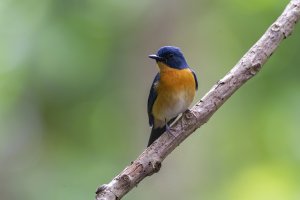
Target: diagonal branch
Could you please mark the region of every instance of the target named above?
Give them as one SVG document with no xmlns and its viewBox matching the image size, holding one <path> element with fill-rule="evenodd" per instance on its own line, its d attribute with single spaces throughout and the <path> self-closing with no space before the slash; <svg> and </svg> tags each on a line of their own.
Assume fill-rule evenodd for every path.
<svg viewBox="0 0 300 200">
<path fill-rule="evenodd" d="M 161 162 L 184 140 L 197 129 L 207 122 L 210 118 L 227 99 L 248 80 L 257 74 L 263 65 L 273 53 L 281 41 L 291 35 L 292 31 L 299 20 L 300 16 L 300 0 L 291 0 L 284 11 L 279 17 L 241 59 L 221 80 L 216 83 L 208 93 L 188 111 L 186 111 L 178 121 L 171 127 L 173 135 L 165 133 L 141 154 L 131 165 L 127 167 L 109 183 L 98 188 L 96 192 L 96 200 L 117 200 L 121 198 L 141 181 L 146 177 L 158 172 L 161 166 Z"/>
</svg>

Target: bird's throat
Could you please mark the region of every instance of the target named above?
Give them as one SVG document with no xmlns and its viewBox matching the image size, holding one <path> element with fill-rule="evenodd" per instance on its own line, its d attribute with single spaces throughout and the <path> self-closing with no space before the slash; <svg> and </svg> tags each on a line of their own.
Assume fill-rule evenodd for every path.
<svg viewBox="0 0 300 200">
<path fill-rule="evenodd" d="M 158 67 L 161 73 L 163 73 L 168 71 L 172 71 L 175 70 L 164 63 L 162 62 L 157 62 Z"/>
</svg>

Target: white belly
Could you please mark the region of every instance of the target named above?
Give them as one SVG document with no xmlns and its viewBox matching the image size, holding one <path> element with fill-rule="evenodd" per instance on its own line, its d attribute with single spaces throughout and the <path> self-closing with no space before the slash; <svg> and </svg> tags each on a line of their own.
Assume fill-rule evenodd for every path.
<svg viewBox="0 0 300 200">
<path fill-rule="evenodd" d="M 179 94 L 175 95 L 177 96 L 172 98 L 175 98 L 170 102 L 174 102 L 168 106 L 164 112 L 165 118 L 168 121 L 173 118 L 177 116 L 187 110 L 191 102 L 189 102 L 187 97 L 186 92 L 185 93 L 184 91 Z"/>
</svg>

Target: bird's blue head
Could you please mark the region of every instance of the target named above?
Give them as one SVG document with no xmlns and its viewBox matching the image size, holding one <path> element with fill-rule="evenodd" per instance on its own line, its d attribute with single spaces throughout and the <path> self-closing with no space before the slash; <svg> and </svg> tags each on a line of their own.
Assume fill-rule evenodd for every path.
<svg viewBox="0 0 300 200">
<path fill-rule="evenodd" d="M 172 68 L 177 69 L 183 69 L 188 68 L 188 65 L 180 49 L 180 48 L 172 46 L 164 46 L 159 49 L 156 55 L 149 55 L 149 58 L 155 59 L 158 63 L 161 62 Z"/>
</svg>

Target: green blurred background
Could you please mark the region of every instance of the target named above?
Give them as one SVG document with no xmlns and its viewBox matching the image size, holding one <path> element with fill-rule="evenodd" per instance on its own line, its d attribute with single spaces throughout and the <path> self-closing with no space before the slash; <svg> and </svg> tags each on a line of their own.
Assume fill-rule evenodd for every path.
<svg viewBox="0 0 300 200">
<path fill-rule="evenodd" d="M 164 45 L 180 46 L 199 78 L 199 91 L 196 99 L 200 99 L 218 80 L 224 76 L 282 12 L 288 1 L 260 0 L 241 1 L 237 0 L 188 0 L 184 1 L 92 0 L 81 1 L 77 0 L 1 0 L 0 5 L 0 194 L 0 200 L 38 200 L 93 199 L 97 186 L 108 182 L 144 150 L 150 133 L 146 111 L 146 104 L 149 88 L 157 69 L 154 62 L 146 57 Z M 300 78 L 300 24 L 291 37 L 283 43 L 257 76 L 243 87 L 213 116 L 211 120 L 176 149 L 165 161 L 160 173 L 146 179 L 123 199 L 191 199 L 214 200 L 300 200 Z"/>
</svg>

